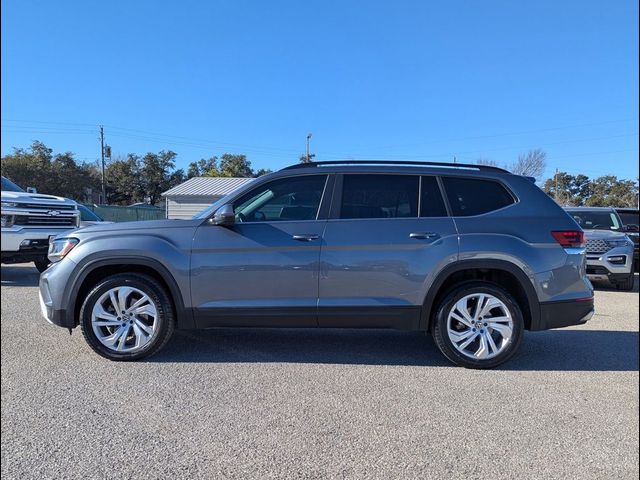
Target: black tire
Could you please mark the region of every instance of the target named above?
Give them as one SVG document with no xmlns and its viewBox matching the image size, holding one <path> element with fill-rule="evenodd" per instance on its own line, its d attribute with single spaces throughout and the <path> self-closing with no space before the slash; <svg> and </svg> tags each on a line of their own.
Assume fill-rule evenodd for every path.
<svg viewBox="0 0 640 480">
<path fill-rule="evenodd" d="M 99 281 L 87 296 L 80 310 L 80 324 L 82 333 L 89 346 L 98 354 L 111 360 L 122 361 L 129 361 L 138 360 L 153 355 L 163 348 L 171 337 L 175 328 L 175 315 L 171 298 L 163 286 L 151 277 L 141 274 L 115 274 Z M 93 330 L 91 316 L 95 304 L 104 293 L 114 288 L 124 286 L 133 287 L 143 292 L 155 303 L 157 315 L 156 320 L 157 324 L 151 339 L 140 350 L 133 352 L 117 352 L 102 344 Z"/>
<path fill-rule="evenodd" d="M 49 258 L 44 258 L 42 259 L 36 260 L 35 259 L 34 264 L 37 270 L 41 273 L 45 271 L 49 266 L 52 263 L 47 259 Z"/>
<path fill-rule="evenodd" d="M 431 330 L 432 335 L 436 344 L 445 357 L 453 363 L 466 368 L 481 369 L 493 368 L 509 360 L 517 351 L 522 340 L 524 329 L 524 323 L 521 310 L 515 299 L 502 287 L 491 282 L 481 281 L 473 281 L 462 284 L 447 293 L 437 307 Z M 482 293 L 492 295 L 502 302 L 509 312 L 512 319 L 512 332 L 510 341 L 501 352 L 492 358 L 484 359 L 470 358 L 457 350 L 447 332 L 447 322 L 449 313 L 456 303 L 466 296 L 475 293 Z"/>
<path fill-rule="evenodd" d="M 621 282 L 617 282 L 615 285 L 617 290 L 624 291 L 632 291 L 634 287 L 635 277 L 633 273 L 633 271 L 627 278 L 627 279 Z"/>
</svg>

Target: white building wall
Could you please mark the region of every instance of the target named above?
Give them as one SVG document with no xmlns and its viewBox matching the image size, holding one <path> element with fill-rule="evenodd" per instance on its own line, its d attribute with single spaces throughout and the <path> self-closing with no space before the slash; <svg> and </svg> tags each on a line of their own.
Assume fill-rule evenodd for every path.
<svg viewBox="0 0 640 480">
<path fill-rule="evenodd" d="M 167 218 L 172 219 L 189 219 L 220 198 L 220 196 L 167 196 Z"/>
</svg>

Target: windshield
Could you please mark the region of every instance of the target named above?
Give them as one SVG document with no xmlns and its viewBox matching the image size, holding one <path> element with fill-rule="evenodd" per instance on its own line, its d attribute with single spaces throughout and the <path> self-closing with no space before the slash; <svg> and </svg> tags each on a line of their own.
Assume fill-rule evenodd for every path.
<svg viewBox="0 0 640 480">
<path fill-rule="evenodd" d="M 618 216 L 615 212 L 607 211 L 569 211 L 569 213 L 583 229 L 619 230 L 622 224 Z"/>
<path fill-rule="evenodd" d="M 103 221 L 103 219 L 96 214 L 87 207 L 83 205 L 78 205 L 78 209 L 80 212 L 81 217 L 81 221 Z"/>
<path fill-rule="evenodd" d="M 17 185 L 12 182 L 8 179 L 3 176 L 1 178 L 1 190 L 4 191 L 20 192 L 24 192 L 24 190 Z"/>
</svg>

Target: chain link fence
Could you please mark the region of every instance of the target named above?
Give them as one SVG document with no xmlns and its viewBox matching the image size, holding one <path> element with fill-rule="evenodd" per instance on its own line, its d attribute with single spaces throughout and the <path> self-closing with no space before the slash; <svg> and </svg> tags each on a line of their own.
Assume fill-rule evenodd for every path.
<svg viewBox="0 0 640 480">
<path fill-rule="evenodd" d="M 121 206 L 100 206 L 87 204 L 84 205 L 106 221 L 121 222 L 147 220 L 157 220 L 166 218 L 166 213 L 164 208 L 131 207 Z"/>
</svg>

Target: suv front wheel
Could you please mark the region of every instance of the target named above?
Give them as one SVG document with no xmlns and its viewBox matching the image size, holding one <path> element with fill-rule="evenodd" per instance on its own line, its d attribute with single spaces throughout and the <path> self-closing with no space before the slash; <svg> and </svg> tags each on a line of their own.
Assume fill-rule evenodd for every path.
<svg viewBox="0 0 640 480">
<path fill-rule="evenodd" d="M 477 281 L 464 284 L 450 291 L 439 304 L 432 328 L 432 335 L 440 351 L 451 361 L 457 365 L 469 368 L 493 368 L 503 363 L 513 356 L 519 347 L 523 335 L 524 323 L 520 308 L 515 300 L 508 292 L 498 285 L 490 282 Z"/>
<path fill-rule="evenodd" d="M 80 309 L 80 322 L 83 335 L 88 344 L 97 354 L 112 360 L 135 360 L 152 355 L 161 349 L 169 341 L 174 329 L 174 313 L 172 303 L 164 287 L 151 277 L 140 274 L 116 274 L 101 280 L 89 293 Z"/>
</svg>

